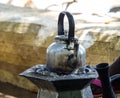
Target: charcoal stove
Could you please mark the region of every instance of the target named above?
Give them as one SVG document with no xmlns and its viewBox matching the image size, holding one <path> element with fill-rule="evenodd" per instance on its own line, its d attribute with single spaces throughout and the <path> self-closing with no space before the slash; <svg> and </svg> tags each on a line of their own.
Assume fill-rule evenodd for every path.
<svg viewBox="0 0 120 98">
<path fill-rule="evenodd" d="M 80 91 L 88 86 L 91 82 L 91 81 L 97 77 L 97 74 L 95 69 L 89 66 L 85 66 L 81 68 L 77 69 L 74 71 L 66 75 L 67 74 L 62 74 L 62 73 L 60 74 L 53 71 L 50 71 L 48 67 L 45 65 L 38 64 L 40 65 L 36 65 L 28 69 L 20 74 L 20 75 L 25 77 L 29 79 L 31 81 L 36 85 L 37 85 L 38 88 L 40 88 L 39 92 L 42 92 L 37 94 L 40 94 L 38 95 L 39 97 L 37 98 L 44 98 L 45 95 L 39 95 L 43 92 L 46 94 L 47 92 L 47 97 L 45 97 L 45 98 L 49 98 L 52 96 L 55 96 L 51 98 L 82 98 L 81 93 Z M 51 95 L 49 95 L 50 97 L 48 97 L 48 92 Z M 41 97 L 39 96 L 43 96 Z M 57 97 L 58 96 L 60 97 Z"/>
</svg>

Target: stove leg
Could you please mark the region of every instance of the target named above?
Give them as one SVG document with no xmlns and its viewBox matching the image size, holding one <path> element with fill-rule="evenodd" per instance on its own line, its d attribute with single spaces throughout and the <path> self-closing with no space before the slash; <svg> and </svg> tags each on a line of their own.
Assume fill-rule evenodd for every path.
<svg viewBox="0 0 120 98">
<path fill-rule="evenodd" d="M 58 98 L 82 98 L 81 91 L 79 90 L 77 91 L 65 91 L 59 92 L 59 94 Z"/>
<path fill-rule="evenodd" d="M 45 90 L 39 89 L 37 96 L 37 98 L 58 98 L 58 94 L 59 93 L 55 92 L 49 90 Z"/>
<path fill-rule="evenodd" d="M 38 93 L 37 98 L 82 98 L 81 92 L 79 91 L 66 91 L 56 92 L 45 90 L 39 90 Z"/>
<path fill-rule="evenodd" d="M 87 87 L 81 90 L 81 91 L 83 98 L 93 98 L 93 96 L 92 91 L 90 86 L 87 86 Z"/>
</svg>

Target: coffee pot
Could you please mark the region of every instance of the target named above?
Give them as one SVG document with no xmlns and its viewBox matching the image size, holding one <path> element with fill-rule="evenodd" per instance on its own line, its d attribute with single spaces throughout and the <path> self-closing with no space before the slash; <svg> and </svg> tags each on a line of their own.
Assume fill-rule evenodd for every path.
<svg viewBox="0 0 120 98">
<path fill-rule="evenodd" d="M 110 77 L 109 76 L 108 69 L 109 71 L 109 64 L 107 63 L 101 63 L 97 65 L 96 64 L 96 69 L 99 75 L 100 81 L 101 79 L 102 89 L 102 98 L 117 98 L 114 91 L 113 90 L 111 83 L 119 78 L 120 76 L 119 74 L 114 75 Z"/>
<path fill-rule="evenodd" d="M 83 67 L 85 64 L 86 56 L 86 52 L 83 46 L 78 43 L 78 40 L 75 36 L 74 38 L 75 26 L 74 20 L 72 14 L 66 11 L 62 11 L 59 15 L 58 20 L 58 34 L 55 38 L 55 42 L 52 43 L 47 49 L 46 57 L 47 61 L 47 66 L 48 66 L 55 71 L 55 70 L 59 71 L 57 70 L 63 71 L 61 70 L 66 71 L 70 71 L 70 72 L 74 70 L 75 68 L 79 67 Z M 67 16 L 69 27 L 69 28 L 68 32 L 64 30 L 64 16 Z"/>
</svg>

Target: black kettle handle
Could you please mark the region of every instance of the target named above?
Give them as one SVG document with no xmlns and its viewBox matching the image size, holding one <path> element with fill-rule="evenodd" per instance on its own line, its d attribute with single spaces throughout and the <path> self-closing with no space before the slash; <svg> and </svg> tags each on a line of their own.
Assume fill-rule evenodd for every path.
<svg viewBox="0 0 120 98">
<path fill-rule="evenodd" d="M 72 14 L 66 11 L 62 11 L 59 15 L 58 22 L 58 35 L 64 35 L 64 23 L 63 25 L 64 21 L 64 16 L 66 15 L 67 16 L 69 25 L 68 38 L 69 41 L 74 39 L 74 33 L 75 25 L 74 20 Z"/>
<path fill-rule="evenodd" d="M 111 80 L 110 81 L 112 82 L 118 79 L 120 79 L 120 74 L 116 74 L 110 77 Z"/>
</svg>

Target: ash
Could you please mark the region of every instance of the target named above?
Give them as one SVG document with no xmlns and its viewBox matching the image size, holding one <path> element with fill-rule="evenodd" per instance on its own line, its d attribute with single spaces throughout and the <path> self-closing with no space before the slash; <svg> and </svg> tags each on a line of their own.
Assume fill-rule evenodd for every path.
<svg viewBox="0 0 120 98">
<path fill-rule="evenodd" d="M 50 81 L 57 80 L 66 80 L 77 79 L 81 79 L 85 78 L 83 79 L 93 78 L 97 78 L 98 76 L 98 75 L 94 67 L 93 66 L 89 66 L 87 65 L 83 67 L 77 68 L 75 70 L 71 71 L 71 72 L 67 70 L 68 71 L 63 70 L 65 71 L 59 69 L 58 71 L 58 69 L 56 70 L 57 69 L 54 70 L 50 68 L 50 67 L 46 65 L 40 65 L 42 64 L 38 65 L 37 65 L 27 70 L 30 72 L 34 72 L 35 74 L 33 75 L 39 78 L 42 78 L 42 80 L 45 76 L 45 80 L 46 79 Z"/>
</svg>

